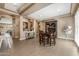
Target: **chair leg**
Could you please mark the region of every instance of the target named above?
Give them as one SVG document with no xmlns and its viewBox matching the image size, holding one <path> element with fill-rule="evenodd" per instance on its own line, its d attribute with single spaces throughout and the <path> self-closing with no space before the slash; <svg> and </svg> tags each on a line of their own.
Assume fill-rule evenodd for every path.
<svg viewBox="0 0 79 59">
<path fill-rule="evenodd" d="M 43 39 L 42 42 L 45 47 L 45 39 Z"/>
<path fill-rule="evenodd" d="M 50 40 L 50 47 L 51 45 L 51 38 Z"/>
<path fill-rule="evenodd" d="M 55 38 L 54 37 L 54 47 L 56 43 Z"/>
<path fill-rule="evenodd" d="M 39 39 L 39 42 L 41 46 L 41 39 Z"/>
</svg>

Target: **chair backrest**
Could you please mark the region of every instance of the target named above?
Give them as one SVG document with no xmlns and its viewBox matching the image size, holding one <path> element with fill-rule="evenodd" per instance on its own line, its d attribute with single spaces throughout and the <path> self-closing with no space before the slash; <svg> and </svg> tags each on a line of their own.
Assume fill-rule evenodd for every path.
<svg viewBox="0 0 79 59">
<path fill-rule="evenodd" d="M 12 31 L 9 30 L 5 33 L 9 33 L 12 37 Z"/>
</svg>

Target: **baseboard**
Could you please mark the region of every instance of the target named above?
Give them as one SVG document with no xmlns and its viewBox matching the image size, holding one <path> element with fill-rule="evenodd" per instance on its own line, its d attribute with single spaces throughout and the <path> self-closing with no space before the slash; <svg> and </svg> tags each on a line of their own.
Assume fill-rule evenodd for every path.
<svg viewBox="0 0 79 59">
<path fill-rule="evenodd" d="M 74 39 L 73 41 L 79 52 L 79 47 L 75 41 Z"/>
<path fill-rule="evenodd" d="M 60 39 L 70 40 L 74 40 L 72 38 L 68 38 L 62 37 L 57 37 Z"/>
<path fill-rule="evenodd" d="M 79 46 L 77 44 L 74 39 L 73 43 L 74 42 L 77 47 Z"/>
<path fill-rule="evenodd" d="M 19 38 L 21 39 L 18 40 L 27 40 L 25 39 Z"/>
</svg>

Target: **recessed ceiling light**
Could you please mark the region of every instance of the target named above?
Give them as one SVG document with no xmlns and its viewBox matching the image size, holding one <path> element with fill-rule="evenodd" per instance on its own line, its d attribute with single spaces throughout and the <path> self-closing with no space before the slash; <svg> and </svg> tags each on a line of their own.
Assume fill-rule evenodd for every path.
<svg viewBox="0 0 79 59">
<path fill-rule="evenodd" d="M 60 12 L 61 10 L 62 9 L 57 9 L 57 12 Z"/>
</svg>

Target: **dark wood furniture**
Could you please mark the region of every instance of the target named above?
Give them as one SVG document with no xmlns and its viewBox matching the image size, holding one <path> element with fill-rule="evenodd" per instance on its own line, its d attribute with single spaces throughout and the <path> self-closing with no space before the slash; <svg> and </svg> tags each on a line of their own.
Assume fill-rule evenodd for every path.
<svg viewBox="0 0 79 59">
<path fill-rule="evenodd" d="M 49 34 L 42 31 L 39 31 L 39 40 L 40 46 L 42 43 L 45 47 L 46 44 L 49 44 L 50 40 L 49 42 L 50 38 Z"/>
<path fill-rule="evenodd" d="M 42 43 L 45 47 L 46 44 L 49 44 L 51 47 L 51 45 L 55 45 L 56 43 L 57 31 L 57 21 L 49 21 L 51 22 L 46 22 L 45 27 L 45 32 L 41 31 L 39 31 L 39 41 L 41 45 Z"/>
<path fill-rule="evenodd" d="M 43 31 L 39 31 L 39 40 L 40 46 L 42 42 L 43 44 Z"/>
<path fill-rule="evenodd" d="M 50 35 L 50 46 L 53 44 L 55 47 L 56 41 L 56 32 L 52 33 Z"/>
<path fill-rule="evenodd" d="M 40 30 L 39 33 L 39 41 L 40 45 L 43 44 L 44 46 L 47 45 L 51 45 L 49 46 L 54 45 L 54 47 L 56 43 L 57 31 L 57 21 L 52 21 L 50 22 L 46 22 L 45 27 L 45 32 L 44 32 Z"/>
<path fill-rule="evenodd" d="M 43 38 L 43 43 L 44 47 L 45 45 L 49 44 L 50 40 L 50 35 L 48 33 L 44 33 Z"/>
<path fill-rule="evenodd" d="M 46 22 L 46 26 L 44 27 L 46 27 L 45 32 L 48 32 L 50 37 L 50 47 L 53 43 L 54 46 L 56 43 L 57 31 L 57 21 L 48 21 L 50 22 Z"/>
</svg>

